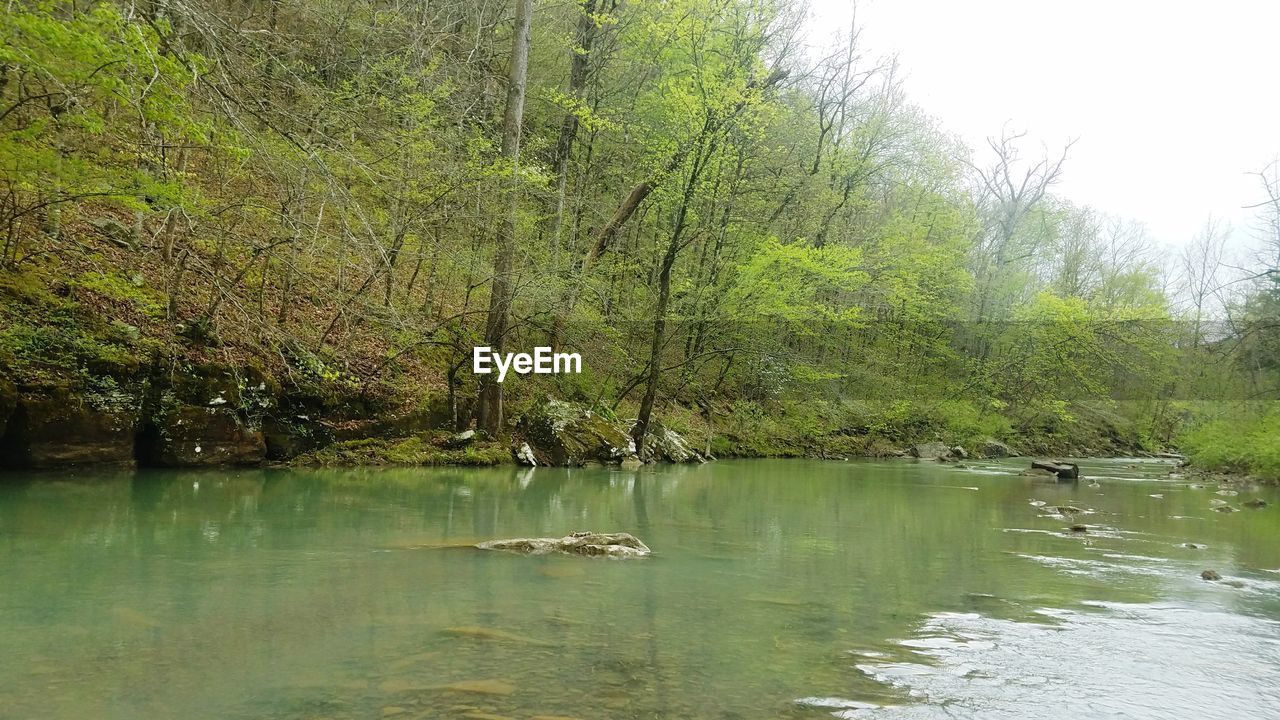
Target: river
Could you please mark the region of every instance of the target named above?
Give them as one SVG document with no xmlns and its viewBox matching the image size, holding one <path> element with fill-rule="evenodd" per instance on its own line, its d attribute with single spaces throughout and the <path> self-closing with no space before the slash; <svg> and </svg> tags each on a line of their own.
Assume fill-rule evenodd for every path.
<svg viewBox="0 0 1280 720">
<path fill-rule="evenodd" d="M 1018 476 L 1025 460 L 981 461 L 964 468 L 917 462 L 747 460 L 630 469 L 427 469 L 144 471 L 0 476 L 0 718 L 136 720 L 140 718 L 298 719 L 399 718 L 902 718 L 1280 718 L 1280 493 L 1270 487 L 1227 495 L 1169 474 L 1168 463 L 1136 460 L 1084 461 L 1078 485 Z M 455 547 L 490 538 L 557 535 L 586 530 L 634 532 L 655 551 L 647 560 L 515 556 Z M 1222 574 L 1218 583 L 1200 579 L 1205 568 Z M 1250 498 L 1263 498 L 1270 508 L 1245 508 Z M 1239 512 L 1214 511 L 1224 501 Z"/>
</svg>

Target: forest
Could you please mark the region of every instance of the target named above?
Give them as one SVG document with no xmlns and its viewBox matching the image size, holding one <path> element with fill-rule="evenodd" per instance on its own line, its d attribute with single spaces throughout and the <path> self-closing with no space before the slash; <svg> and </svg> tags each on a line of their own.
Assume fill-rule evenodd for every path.
<svg viewBox="0 0 1280 720">
<path fill-rule="evenodd" d="M 0 457 L 53 433 L 83 433 L 85 447 L 51 453 L 50 462 L 100 459 L 87 445 L 128 435 L 127 454 L 202 422 L 210 435 L 264 433 L 268 458 L 284 459 L 333 442 L 366 461 L 511 461 L 508 439 L 524 413 L 550 397 L 578 404 L 613 422 L 626 418 L 640 444 L 660 422 L 716 456 L 888 455 L 913 442 L 1004 443 L 1020 452 L 1113 455 L 1178 450 L 1203 467 L 1280 480 L 1280 161 L 1258 157 L 1254 196 L 1238 198 L 1255 216 L 1248 256 L 1227 243 L 1228 229 L 1211 218 L 1177 251 L 1156 244 L 1138 222 L 1070 202 L 1054 192 L 1071 168 L 1071 142 L 1045 147 L 1013 124 L 994 128 L 985 146 L 969 147 L 911 102 L 897 61 L 867 52 L 854 25 L 822 44 L 805 34 L 803 8 L 784 0 L 152 0 L 108 2 L 14 0 L 0 12 Z M 473 346 L 516 352 L 544 346 L 582 354 L 582 373 L 494 380 L 471 372 Z M 486 440 L 460 457 L 422 449 L 473 424 Z M 404 458 L 407 436 L 424 444 Z"/>
</svg>

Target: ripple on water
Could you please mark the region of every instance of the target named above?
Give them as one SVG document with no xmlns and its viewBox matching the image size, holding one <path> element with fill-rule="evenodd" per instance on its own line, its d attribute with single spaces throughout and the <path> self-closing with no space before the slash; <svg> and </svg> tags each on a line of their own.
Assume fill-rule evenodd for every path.
<svg viewBox="0 0 1280 720">
<path fill-rule="evenodd" d="M 809 704 L 830 709 L 839 718 L 931 718 L 980 717 L 986 719 L 1170 718 L 1183 716 L 1192 707 L 1198 719 L 1280 717 L 1280 622 L 1201 607 L 1143 604 L 1091 603 L 1094 611 L 1040 610 L 1052 624 L 994 619 L 980 614 L 940 613 L 930 616 L 904 645 L 934 661 L 929 663 L 863 662 L 856 667 L 867 676 L 907 693 L 921 702 L 887 708 Z M 1027 702 L 1032 690 L 1036 701 Z"/>
</svg>

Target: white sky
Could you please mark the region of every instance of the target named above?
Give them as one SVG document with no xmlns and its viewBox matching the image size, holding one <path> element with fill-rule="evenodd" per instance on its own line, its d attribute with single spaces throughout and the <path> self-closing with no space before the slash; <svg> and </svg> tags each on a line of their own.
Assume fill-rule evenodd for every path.
<svg viewBox="0 0 1280 720">
<path fill-rule="evenodd" d="M 1246 175 L 1280 154 L 1280 0 L 859 0 L 857 10 L 864 46 L 875 55 L 898 54 L 909 98 L 976 149 L 1005 125 L 1030 132 L 1029 140 L 1059 147 L 1069 138 L 1077 139 L 1056 192 L 1074 201 L 1145 223 L 1154 240 L 1171 246 L 1186 243 L 1211 214 L 1235 225 L 1234 243 L 1249 243 L 1251 213 L 1241 207 L 1261 200 L 1255 179 Z M 810 0 L 815 42 L 849 26 L 854 0 Z"/>
</svg>

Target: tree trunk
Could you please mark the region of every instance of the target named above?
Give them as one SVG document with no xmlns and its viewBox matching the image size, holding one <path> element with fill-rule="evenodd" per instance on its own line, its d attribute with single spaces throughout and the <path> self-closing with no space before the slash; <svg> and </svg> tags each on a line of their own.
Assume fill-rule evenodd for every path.
<svg viewBox="0 0 1280 720">
<path fill-rule="evenodd" d="M 485 344 L 501 354 L 508 328 L 510 306 L 512 299 L 512 275 L 515 251 L 516 216 L 518 207 L 517 176 L 515 169 L 519 159 L 519 147 L 531 37 L 532 0 L 516 0 L 514 34 L 505 111 L 502 153 L 512 163 L 510 205 L 497 239 L 485 336 Z M 492 373 L 482 376 L 476 412 L 477 427 L 493 435 L 498 435 L 504 423 L 501 386 Z"/>
<path fill-rule="evenodd" d="M 642 399 L 636 425 L 632 430 L 637 452 L 643 452 L 644 440 L 650 421 L 662 368 L 662 354 L 666 339 L 665 335 L 667 314 L 670 297 L 670 275 L 683 241 L 683 235 L 688 221 L 688 211 L 696 192 L 698 180 L 708 158 L 714 154 L 715 142 L 705 143 L 705 136 L 699 139 L 697 155 L 690 171 L 677 212 L 671 237 L 662 261 L 658 277 L 659 293 L 655 309 L 654 324 L 645 394 Z"/>
</svg>

